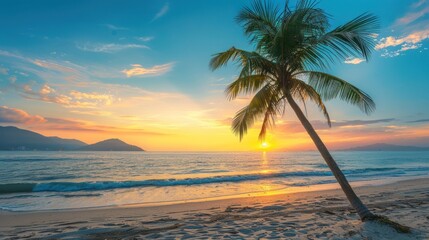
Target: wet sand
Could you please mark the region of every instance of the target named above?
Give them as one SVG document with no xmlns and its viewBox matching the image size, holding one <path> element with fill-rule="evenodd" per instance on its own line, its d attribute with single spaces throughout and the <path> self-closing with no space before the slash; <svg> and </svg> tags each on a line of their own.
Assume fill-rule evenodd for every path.
<svg viewBox="0 0 429 240">
<path fill-rule="evenodd" d="M 21 212 L 0 211 L 0 239 L 149 239 L 153 238 L 168 239 L 324 239 L 429 239 L 429 178 L 408 180 L 377 186 L 361 186 L 356 188 L 356 192 L 374 213 L 386 216 L 393 220 L 412 228 L 412 234 L 401 234 L 390 228 L 373 222 L 362 223 L 357 215 L 349 205 L 341 190 L 337 189 L 240 198 L 159 206 L 129 206 L 95 209 L 81 209 L 61 211 Z"/>
</svg>

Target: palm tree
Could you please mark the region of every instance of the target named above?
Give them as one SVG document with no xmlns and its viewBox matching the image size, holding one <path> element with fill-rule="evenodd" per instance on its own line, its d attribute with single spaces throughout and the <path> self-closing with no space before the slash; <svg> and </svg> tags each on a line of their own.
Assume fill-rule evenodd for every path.
<svg viewBox="0 0 429 240">
<path fill-rule="evenodd" d="M 333 62 L 351 57 L 356 57 L 368 60 L 375 43 L 375 33 L 378 28 L 378 18 L 371 14 L 365 13 L 338 27 L 329 30 L 329 16 L 311 0 L 298 0 L 295 9 L 291 10 L 287 0 L 284 9 L 268 1 L 257 0 L 249 7 L 244 7 L 236 18 L 243 27 L 245 33 L 255 47 L 255 51 L 246 51 L 233 47 L 226 51 L 214 55 L 210 63 L 211 70 L 216 70 L 231 61 L 237 63 L 241 70 L 238 78 L 229 85 L 225 91 L 230 100 L 234 99 L 241 94 L 254 94 L 249 104 L 245 107 L 238 111 L 232 122 L 232 130 L 241 140 L 251 126 L 258 121 L 262 121 L 259 139 L 264 140 L 268 128 L 274 125 L 276 118 L 283 115 L 286 105 L 290 105 L 311 138 L 338 182 L 353 207 L 359 215 L 362 221 L 379 218 L 366 207 L 355 193 L 342 172 L 326 147 L 297 103 L 298 100 L 304 104 L 309 101 L 314 102 L 323 113 L 330 127 L 330 119 L 324 101 L 337 98 L 359 107 L 364 113 L 368 114 L 375 110 L 375 104 L 369 95 L 350 83 L 340 78 L 324 72 Z"/>
</svg>

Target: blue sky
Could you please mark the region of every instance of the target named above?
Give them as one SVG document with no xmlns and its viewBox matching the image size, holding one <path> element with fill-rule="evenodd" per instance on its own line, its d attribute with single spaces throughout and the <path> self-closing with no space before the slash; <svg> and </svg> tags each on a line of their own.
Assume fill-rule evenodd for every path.
<svg viewBox="0 0 429 240">
<path fill-rule="evenodd" d="M 126 130 L 139 129 L 142 135 L 154 133 L 163 142 L 161 135 L 171 131 L 181 135 L 181 129 L 192 128 L 210 132 L 206 123 L 211 123 L 232 117 L 243 103 L 227 103 L 222 92 L 226 84 L 234 79 L 238 69 L 232 66 L 212 73 L 207 66 L 212 55 L 233 46 L 251 50 L 251 46 L 234 18 L 243 6 L 248 5 L 251 1 L 210 0 L 206 1 L 12 1 L 3 0 L 0 5 L 0 106 L 4 107 L 2 125 L 16 125 L 54 135 L 84 127 L 89 132 L 102 131 L 107 133 L 83 139 L 94 141 L 112 134 L 112 127 L 130 125 Z M 395 119 L 382 125 L 371 125 L 372 128 L 383 127 L 420 129 L 426 134 L 429 116 L 427 91 L 429 87 L 427 68 L 429 61 L 429 0 L 322 1 L 319 6 L 331 15 L 332 26 L 337 26 L 365 12 L 372 12 L 380 18 L 381 30 L 377 38 L 377 46 L 369 63 L 362 62 L 358 59 L 348 59 L 335 65 L 328 71 L 350 81 L 370 94 L 377 103 L 377 111 L 370 116 L 365 116 L 356 108 L 333 100 L 327 104 L 333 118 L 338 121 Z M 11 119 L 12 111 L 20 110 L 31 116 L 39 116 L 47 121 L 43 122 Z M 123 134 L 124 129 L 118 129 L 122 136 L 138 143 L 138 136 L 132 137 Z M 314 111 L 309 114 L 312 119 L 321 120 L 322 116 Z M 420 136 L 421 140 L 408 143 L 429 144 L 424 136 Z M 101 131 L 97 124 L 101 121 L 106 122 Z M 294 117 L 285 116 L 287 121 L 295 121 Z M 224 133 L 233 136 L 226 127 Z M 171 118 L 159 120 L 171 114 Z M 189 114 L 181 114 L 180 109 Z"/>
</svg>

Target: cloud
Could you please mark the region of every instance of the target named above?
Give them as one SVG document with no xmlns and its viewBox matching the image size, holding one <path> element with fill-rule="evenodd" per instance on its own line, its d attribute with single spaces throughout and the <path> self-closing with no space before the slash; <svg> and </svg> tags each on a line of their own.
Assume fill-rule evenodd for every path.
<svg viewBox="0 0 429 240">
<path fill-rule="evenodd" d="M 419 0 L 419 1 L 413 4 L 412 6 L 413 8 L 417 8 L 426 3 L 428 1 L 426 0 Z"/>
<path fill-rule="evenodd" d="M 130 65 L 133 67 L 129 69 L 125 69 L 121 72 L 124 73 L 127 77 L 142 76 L 158 76 L 168 72 L 173 68 L 174 63 L 166 63 L 168 64 L 156 65 L 154 66 L 149 68 L 145 68 L 141 65 L 140 64 L 136 64 Z"/>
<path fill-rule="evenodd" d="M 365 61 L 364 59 L 360 58 L 347 58 L 344 62 L 344 63 L 349 64 L 360 64 L 360 63 Z"/>
<path fill-rule="evenodd" d="M 169 3 L 165 3 L 163 6 L 154 17 L 152 20 L 153 21 L 163 16 L 168 12 L 169 8 Z"/>
<path fill-rule="evenodd" d="M 112 116 L 113 113 L 108 111 L 91 110 L 87 110 L 87 108 L 85 111 L 79 110 L 70 110 L 71 114 L 72 113 L 83 115 L 87 115 L 103 117 Z"/>
<path fill-rule="evenodd" d="M 230 118 L 226 118 L 217 120 L 217 123 L 222 126 L 226 126 L 230 127 L 232 123 L 233 119 L 234 118 L 228 117 Z"/>
<path fill-rule="evenodd" d="M 411 12 L 407 13 L 404 17 L 401 18 L 396 21 L 396 25 L 406 25 L 416 21 L 417 20 L 423 17 L 427 14 L 429 13 L 429 6 L 426 7 L 416 12 Z M 420 4 L 422 5 L 424 2 Z"/>
<path fill-rule="evenodd" d="M 31 115 L 24 111 L 19 109 L 14 108 L 10 108 L 6 106 L 0 106 L 0 122 L 3 123 L 41 123 L 46 122 L 46 119 L 40 116 L 36 115 Z"/>
<path fill-rule="evenodd" d="M 88 44 L 78 45 L 77 44 L 77 48 L 83 51 L 93 52 L 102 53 L 112 53 L 124 50 L 131 49 L 149 49 L 149 47 L 145 45 L 139 44 L 117 44 L 113 43 L 101 44 L 92 44 L 86 43 Z"/>
<path fill-rule="evenodd" d="M 62 105 L 69 106 L 73 105 L 72 102 L 72 98 L 66 95 L 57 93 L 54 89 L 46 84 L 45 84 L 37 91 L 33 90 L 30 85 L 23 85 L 23 94 L 24 98 L 29 99 L 42 101 L 52 103 L 56 103 Z"/>
<path fill-rule="evenodd" d="M 421 42 L 429 38 L 429 29 L 417 31 L 402 37 L 396 37 L 390 36 L 380 39 L 379 43 L 375 47 L 376 50 L 380 50 L 384 49 L 382 56 L 388 57 L 392 57 L 399 56 L 402 52 L 414 49 L 418 49 L 422 46 Z M 389 49 L 400 46 L 400 49 L 391 50 Z"/>
<path fill-rule="evenodd" d="M 152 36 L 144 36 L 140 37 L 137 37 L 137 39 L 144 42 L 148 42 L 153 40 L 155 38 Z"/>
<path fill-rule="evenodd" d="M 108 94 L 102 94 L 95 92 L 86 93 L 73 90 L 71 91 L 70 92 L 70 96 L 72 96 L 75 100 L 82 101 L 94 100 L 99 103 L 101 103 L 104 105 L 111 105 L 114 99 L 112 95 Z"/>
<path fill-rule="evenodd" d="M 0 68 L 0 74 L 7 75 L 8 75 L 8 69 L 6 68 Z"/>
<path fill-rule="evenodd" d="M 128 127 L 118 127 L 107 125 L 98 125 L 91 122 L 73 119 L 57 118 L 45 118 L 46 122 L 33 127 L 39 129 L 44 129 L 65 131 L 82 132 L 101 132 L 110 133 L 133 134 L 154 135 L 158 136 L 171 135 L 166 133 L 154 131 L 148 131 L 144 129 L 140 128 Z"/>
<path fill-rule="evenodd" d="M 115 100 L 114 96 L 110 94 L 106 94 L 94 92 L 87 93 L 74 90 L 72 90 L 67 93 L 60 93 L 51 86 L 45 83 L 38 90 L 34 90 L 30 84 L 24 84 L 22 85 L 14 84 L 15 89 L 19 91 L 24 98 L 32 100 L 36 100 L 49 103 L 53 103 L 61 105 L 66 107 L 73 108 L 90 108 L 94 109 L 103 106 L 108 106 L 112 104 Z"/>
<path fill-rule="evenodd" d="M 128 30 L 128 28 L 126 28 L 118 26 L 111 24 L 103 24 L 103 26 L 104 26 L 111 30 Z"/>
<path fill-rule="evenodd" d="M 51 87 L 46 84 L 40 89 L 40 94 L 43 95 L 47 95 L 55 92 L 55 90 L 51 88 Z"/>
<path fill-rule="evenodd" d="M 46 118 L 47 122 L 43 125 L 41 126 L 37 126 L 38 129 L 42 129 L 49 128 L 49 130 L 61 130 L 65 131 L 96 132 L 104 132 L 104 129 L 102 129 L 96 128 L 90 125 L 90 123 L 84 121 L 72 119 L 56 118 Z"/>
<path fill-rule="evenodd" d="M 418 31 L 417 31 L 403 37 L 395 38 L 397 37 L 390 36 L 381 39 L 377 45 L 375 47 L 376 50 L 384 49 L 384 48 L 397 46 L 403 44 L 416 44 L 428 38 L 429 38 L 429 29 L 426 30 Z"/>
<path fill-rule="evenodd" d="M 64 77 L 64 78 L 72 76 L 82 78 L 85 73 L 87 75 L 86 68 L 72 63 L 67 61 L 56 62 L 38 59 L 35 59 L 17 54 L 11 53 L 6 51 L 0 50 L 0 55 L 14 59 L 15 60 L 8 60 L 8 62 L 13 62 L 19 69 L 18 73 L 23 77 L 27 77 L 31 76 L 27 73 L 31 73 L 38 76 L 42 79 L 50 78 L 54 78 L 58 80 L 59 77 Z M 42 69 L 52 70 L 52 72 L 39 70 L 39 68 L 44 68 Z M 38 68 L 34 68 L 36 65 Z M 31 66 L 28 65 L 30 62 Z"/>
<path fill-rule="evenodd" d="M 395 120 L 394 118 L 388 118 L 386 119 L 367 120 L 352 120 L 336 122 L 332 122 L 332 126 L 334 127 L 349 126 L 356 126 L 367 125 L 371 124 L 384 123 L 391 122 Z"/>
<path fill-rule="evenodd" d="M 12 85 L 13 84 L 16 82 L 17 78 L 16 76 L 13 76 L 9 77 L 9 81 Z"/>
<path fill-rule="evenodd" d="M 417 119 L 419 120 L 409 121 L 406 123 L 422 123 L 429 122 L 429 119 Z"/>
<path fill-rule="evenodd" d="M 425 0 L 420 0 L 412 4 L 410 10 L 403 16 L 395 21 L 395 22 L 392 26 L 392 32 L 398 33 L 396 36 L 392 35 L 381 38 L 376 45 L 374 49 L 382 51 L 381 56 L 386 57 L 393 57 L 400 56 L 404 52 L 417 49 L 423 46 L 422 42 L 429 38 L 429 29 L 426 27 L 429 23 L 428 14 L 429 16 L 429 1 Z"/>
<path fill-rule="evenodd" d="M 154 131 L 146 131 L 145 129 L 129 127 L 118 127 L 106 125 L 98 125 L 90 122 L 79 120 L 72 119 L 43 117 L 36 115 L 29 115 L 26 111 L 19 109 L 14 108 L 10 108 L 6 106 L 0 106 L 0 123 L 21 124 L 37 129 L 56 130 L 70 131 L 97 132 L 123 133 L 134 134 L 157 135 L 161 136 L 164 135 L 170 135 L 165 133 Z"/>
<path fill-rule="evenodd" d="M 32 63 L 40 67 L 60 72 L 71 73 L 76 73 L 78 72 L 74 69 L 70 67 L 64 66 L 63 65 L 47 61 L 36 59 L 32 62 Z"/>
<path fill-rule="evenodd" d="M 383 123 L 388 123 L 393 121 L 396 119 L 390 118 L 386 119 L 366 120 L 356 120 L 334 121 L 331 122 L 332 128 L 329 128 L 327 122 L 323 121 L 315 120 L 317 121 L 311 121 L 312 126 L 317 130 L 332 129 L 344 129 L 357 128 L 368 125 Z M 300 122 L 296 121 L 287 121 L 282 123 L 276 124 L 277 127 L 286 132 L 291 133 L 305 132 L 305 130 Z"/>
</svg>

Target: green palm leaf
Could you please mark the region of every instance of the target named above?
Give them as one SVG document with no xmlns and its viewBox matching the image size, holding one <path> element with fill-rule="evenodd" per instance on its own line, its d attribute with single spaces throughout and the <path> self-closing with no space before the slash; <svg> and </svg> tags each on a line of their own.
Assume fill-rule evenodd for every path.
<svg viewBox="0 0 429 240">
<path fill-rule="evenodd" d="M 252 75 L 248 76 L 240 77 L 230 84 L 229 84 L 225 90 L 225 92 L 229 100 L 231 100 L 235 99 L 238 95 L 242 94 L 246 95 L 247 94 L 255 93 L 258 90 L 266 83 L 267 77 L 268 76 L 262 75 Z"/>
<path fill-rule="evenodd" d="M 294 78 L 292 90 L 292 94 L 295 98 L 302 99 L 304 104 L 306 103 L 304 102 L 309 100 L 316 104 L 320 111 L 324 114 L 325 118 L 326 119 L 329 126 L 331 126 L 331 122 L 329 114 L 325 105 L 323 102 L 322 98 L 319 94 L 314 88 L 303 81 Z"/>
<path fill-rule="evenodd" d="M 374 102 L 369 95 L 353 85 L 344 80 L 329 74 L 321 72 L 309 71 L 311 72 L 304 72 L 308 77 L 308 84 L 314 88 L 321 96 L 324 100 L 328 100 L 338 98 L 349 103 L 357 106 L 364 112 L 368 114 L 374 111 L 376 107 Z"/>
<path fill-rule="evenodd" d="M 278 92 L 274 90 L 272 86 L 267 84 L 259 90 L 255 95 L 247 106 L 238 111 L 232 122 L 232 129 L 235 134 L 239 136 L 240 140 L 241 140 L 248 130 L 255 122 L 259 120 L 265 115 L 267 111 L 272 112 L 271 108 L 274 109 L 278 101 Z"/>
<path fill-rule="evenodd" d="M 282 114 L 282 107 L 287 103 L 285 98 L 290 96 L 303 102 L 305 108 L 308 101 L 315 103 L 324 115 L 330 126 L 330 117 L 323 101 L 337 98 L 357 106 L 363 111 L 368 114 L 375 110 L 375 104 L 368 94 L 344 80 L 323 72 L 330 64 L 348 57 L 361 57 L 368 60 L 375 44 L 374 34 L 378 27 L 378 20 L 375 16 L 366 13 L 340 26 L 330 30 L 329 17 L 323 10 L 317 7 L 316 0 L 298 0 L 295 9 L 290 9 L 287 1 L 283 11 L 271 1 L 256 0 L 250 7 L 245 7 L 239 14 L 236 20 L 244 27 L 244 32 L 255 47 L 255 51 L 246 51 L 232 47 L 228 50 L 214 55 L 210 62 L 210 68 L 214 70 L 224 66 L 229 62 L 235 62 L 240 68 L 240 73 L 237 79 L 227 86 L 225 92 L 228 99 L 232 100 L 241 95 L 255 94 L 249 104 L 238 112 L 233 120 L 232 129 L 241 139 L 251 126 L 260 121 L 262 122 L 259 140 L 264 138 L 268 128 L 274 125 L 276 116 Z"/>
</svg>

